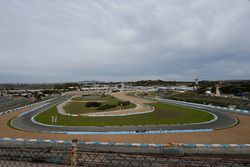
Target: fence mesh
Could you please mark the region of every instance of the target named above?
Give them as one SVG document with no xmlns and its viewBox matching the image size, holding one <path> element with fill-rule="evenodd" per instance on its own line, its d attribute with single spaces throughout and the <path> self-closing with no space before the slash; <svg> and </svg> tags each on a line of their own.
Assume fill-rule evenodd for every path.
<svg viewBox="0 0 250 167">
<path fill-rule="evenodd" d="M 11 147 L 7 146 L 0 146 L 0 166 L 7 167 L 43 167 L 58 166 L 62 167 L 71 166 L 92 166 L 125 167 L 141 166 L 144 167 L 154 167 L 177 166 L 250 166 L 249 159 L 214 158 L 194 156 L 183 156 L 158 154 L 120 153 L 104 151 L 88 151 L 81 147 L 73 147 L 70 145 L 66 145 L 58 147 L 52 146 L 43 146 L 39 147 L 39 146 L 34 147 L 26 146 Z"/>
</svg>

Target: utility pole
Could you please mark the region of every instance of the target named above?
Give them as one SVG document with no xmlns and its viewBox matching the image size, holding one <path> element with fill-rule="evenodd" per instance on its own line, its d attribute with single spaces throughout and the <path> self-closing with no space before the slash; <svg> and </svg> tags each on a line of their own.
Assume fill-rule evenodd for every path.
<svg viewBox="0 0 250 167">
<path fill-rule="evenodd" d="M 71 154 L 71 167 L 77 167 L 77 144 L 78 140 L 77 139 L 73 139 L 72 141 Z"/>
</svg>

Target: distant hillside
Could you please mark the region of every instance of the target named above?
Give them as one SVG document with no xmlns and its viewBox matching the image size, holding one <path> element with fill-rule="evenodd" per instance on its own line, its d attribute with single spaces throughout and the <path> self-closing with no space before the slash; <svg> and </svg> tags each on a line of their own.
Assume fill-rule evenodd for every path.
<svg viewBox="0 0 250 167">
<path fill-rule="evenodd" d="M 192 82 L 185 82 L 177 81 L 179 82 L 175 81 L 171 81 L 155 80 L 140 80 L 142 81 L 129 82 L 125 83 L 133 86 L 171 86 L 186 85 L 190 85 L 190 86 L 194 83 Z"/>
</svg>

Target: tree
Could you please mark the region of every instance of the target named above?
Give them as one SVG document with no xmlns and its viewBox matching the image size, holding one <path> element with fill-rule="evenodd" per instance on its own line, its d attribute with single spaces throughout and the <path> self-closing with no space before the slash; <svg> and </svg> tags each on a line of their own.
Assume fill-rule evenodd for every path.
<svg viewBox="0 0 250 167">
<path fill-rule="evenodd" d="M 100 107 L 101 105 L 101 103 L 97 102 L 88 102 L 84 105 L 89 108 L 92 107 Z"/>
</svg>

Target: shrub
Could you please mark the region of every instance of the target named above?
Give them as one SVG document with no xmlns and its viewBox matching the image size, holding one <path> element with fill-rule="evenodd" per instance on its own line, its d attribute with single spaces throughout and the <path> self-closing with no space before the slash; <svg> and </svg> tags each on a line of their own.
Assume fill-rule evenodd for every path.
<svg viewBox="0 0 250 167">
<path fill-rule="evenodd" d="M 130 101 L 122 101 L 117 104 L 120 106 L 125 106 L 130 105 Z"/>
<path fill-rule="evenodd" d="M 100 107 L 101 105 L 101 103 L 97 102 L 88 102 L 84 105 L 89 108 L 92 107 Z"/>
<path fill-rule="evenodd" d="M 104 104 L 106 105 L 103 105 L 97 108 L 97 110 L 107 110 L 113 108 L 117 107 L 115 106 L 117 105 Z"/>
</svg>

